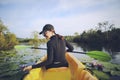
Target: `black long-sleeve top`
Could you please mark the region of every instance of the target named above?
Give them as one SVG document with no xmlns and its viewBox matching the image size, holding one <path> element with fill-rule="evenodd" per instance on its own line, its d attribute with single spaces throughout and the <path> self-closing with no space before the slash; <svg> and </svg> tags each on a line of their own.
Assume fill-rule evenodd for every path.
<svg viewBox="0 0 120 80">
<path fill-rule="evenodd" d="M 32 65 L 32 68 L 36 68 L 44 66 L 48 66 L 48 67 L 52 65 L 54 65 L 55 62 L 59 62 L 63 64 L 67 63 L 66 59 L 65 58 L 66 47 L 67 47 L 67 51 L 72 52 L 73 50 L 73 46 L 66 41 L 65 39 L 61 39 L 56 35 L 54 35 L 54 37 L 53 35 L 47 43 L 47 60 L 42 62 L 38 64 Z"/>
</svg>

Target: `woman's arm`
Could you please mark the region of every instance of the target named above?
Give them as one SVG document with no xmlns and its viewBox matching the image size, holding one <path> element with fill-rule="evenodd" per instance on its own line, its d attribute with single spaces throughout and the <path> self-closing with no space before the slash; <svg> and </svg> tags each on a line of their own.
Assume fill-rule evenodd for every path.
<svg viewBox="0 0 120 80">
<path fill-rule="evenodd" d="M 47 59 L 44 61 L 40 63 L 33 65 L 32 64 L 32 68 L 36 68 L 48 65 L 52 63 L 53 61 L 53 48 L 52 44 L 48 43 L 47 46 Z"/>
<path fill-rule="evenodd" d="M 40 60 L 35 63 L 38 64 L 46 60 L 47 60 L 47 55 L 46 55 L 41 58 L 40 59 Z"/>
<path fill-rule="evenodd" d="M 65 40 L 66 46 L 68 49 L 67 50 L 68 52 L 72 52 L 74 48 L 73 47 L 70 43 Z"/>
</svg>

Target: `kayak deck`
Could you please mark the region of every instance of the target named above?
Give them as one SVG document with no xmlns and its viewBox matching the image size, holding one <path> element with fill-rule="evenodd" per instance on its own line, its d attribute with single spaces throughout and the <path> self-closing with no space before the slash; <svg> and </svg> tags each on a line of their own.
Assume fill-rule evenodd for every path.
<svg viewBox="0 0 120 80">
<path fill-rule="evenodd" d="M 91 75 L 92 74 L 88 71 L 83 69 L 85 69 L 85 66 L 76 58 L 71 54 L 67 53 L 66 54 L 66 58 L 69 64 L 69 67 L 52 68 L 51 68 L 47 70 L 44 69 L 46 68 L 40 68 L 32 69 L 28 75 L 26 76 L 25 76 L 24 80 L 98 80 L 95 76 Z"/>
</svg>

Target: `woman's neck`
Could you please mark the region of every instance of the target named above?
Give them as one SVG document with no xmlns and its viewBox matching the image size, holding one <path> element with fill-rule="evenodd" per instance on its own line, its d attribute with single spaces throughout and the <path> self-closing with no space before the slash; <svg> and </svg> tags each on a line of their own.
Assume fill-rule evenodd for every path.
<svg viewBox="0 0 120 80">
<path fill-rule="evenodd" d="M 50 35 L 52 36 L 51 37 L 55 35 L 55 33 L 54 33 Z"/>
</svg>

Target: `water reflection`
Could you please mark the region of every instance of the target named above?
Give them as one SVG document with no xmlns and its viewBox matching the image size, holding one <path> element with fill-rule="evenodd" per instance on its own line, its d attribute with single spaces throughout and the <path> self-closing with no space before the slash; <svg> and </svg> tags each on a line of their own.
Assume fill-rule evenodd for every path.
<svg viewBox="0 0 120 80">
<path fill-rule="evenodd" d="M 114 52 L 112 56 L 113 58 L 111 61 L 111 62 L 116 64 L 120 64 L 120 52 Z"/>
<path fill-rule="evenodd" d="M 105 52 L 111 55 L 112 59 L 111 62 L 113 63 L 120 64 L 120 45 L 112 45 L 112 44 L 104 46 L 102 45 L 98 45 L 100 44 L 96 45 L 96 44 L 89 45 L 85 44 L 87 45 L 83 44 L 75 44 L 74 42 L 74 45 L 77 45 L 77 48 L 82 48 L 79 50 L 82 50 L 86 52 L 87 51 L 91 51 L 96 50 Z"/>
<path fill-rule="evenodd" d="M 82 44 L 76 44 L 83 49 L 85 51 L 98 50 L 102 51 L 103 49 L 103 48 L 108 52 L 120 52 L 120 45 L 118 44 L 109 44 L 105 45 L 97 44 L 84 44 L 80 43 Z"/>
</svg>

